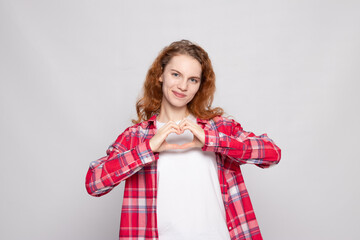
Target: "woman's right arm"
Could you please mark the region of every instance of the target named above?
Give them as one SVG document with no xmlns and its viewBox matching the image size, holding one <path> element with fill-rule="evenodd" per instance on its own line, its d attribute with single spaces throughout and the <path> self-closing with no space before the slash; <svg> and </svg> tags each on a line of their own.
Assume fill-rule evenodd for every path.
<svg viewBox="0 0 360 240">
<path fill-rule="evenodd" d="M 143 167 L 148 164 L 152 163 L 158 159 L 158 153 L 152 151 L 149 143 L 149 139 L 147 139 L 143 142 L 139 143 L 135 146 L 131 146 L 131 137 L 137 137 L 132 135 L 128 127 L 107 150 L 107 155 L 95 161 L 91 162 L 86 177 L 86 190 L 90 195 L 99 197 L 109 192 L 122 181 L 133 175 Z"/>
</svg>

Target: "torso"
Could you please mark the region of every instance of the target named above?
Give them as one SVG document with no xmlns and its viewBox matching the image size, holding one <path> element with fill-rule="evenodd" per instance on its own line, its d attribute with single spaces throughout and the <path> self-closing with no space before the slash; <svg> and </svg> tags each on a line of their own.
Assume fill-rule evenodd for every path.
<svg viewBox="0 0 360 240">
<path fill-rule="evenodd" d="M 157 199 L 157 221 L 158 225 L 159 239 L 163 240 L 190 239 L 206 240 L 211 239 L 230 239 L 229 233 L 226 225 L 224 203 L 221 195 L 219 182 L 217 172 L 217 166 L 214 152 L 205 152 L 198 148 L 194 148 L 189 150 L 173 150 L 160 153 L 157 165 L 158 186 Z M 192 133 L 187 130 L 181 135 L 170 133 L 166 141 L 173 143 L 181 144 L 192 141 L 193 137 Z M 161 128 L 165 123 L 157 122 L 157 129 Z M 196 118 L 189 114 L 188 119 L 196 122 Z"/>
</svg>

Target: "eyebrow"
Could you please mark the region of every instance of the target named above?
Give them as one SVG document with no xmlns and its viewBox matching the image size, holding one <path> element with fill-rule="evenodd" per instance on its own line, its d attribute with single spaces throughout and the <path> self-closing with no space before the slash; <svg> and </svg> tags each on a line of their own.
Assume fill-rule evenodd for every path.
<svg viewBox="0 0 360 240">
<path fill-rule="evenodd" d="M 200 80 L 201 80 L 201 77 L 197 76 L 192 76 L 189 78 L 196 78 Z M 171 69 L 169 70 L 177 72 L 181 74 L 183 74 L 181 72 L 175 69 Z"/>
</svg>

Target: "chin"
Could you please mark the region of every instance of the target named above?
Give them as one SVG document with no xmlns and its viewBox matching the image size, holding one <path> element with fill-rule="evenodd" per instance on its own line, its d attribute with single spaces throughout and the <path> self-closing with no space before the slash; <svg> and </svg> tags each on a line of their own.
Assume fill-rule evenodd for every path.
<svg viewBox="0 0 360 240">
<path fill-rule="evenodd" d="M 186 104 L 171 104 L 174 106 L 178 108 L 181 108 L 188 105 Z"/>
<path fill-rule="evenodd" d="M 186 106 L 187 106 L 187 103 L 189 102 L 185 101 L 181 102 L 174 100 L 176 101 L 172 101 L 171 104 L 172 105 L 179 108 Z"/>
</svg>

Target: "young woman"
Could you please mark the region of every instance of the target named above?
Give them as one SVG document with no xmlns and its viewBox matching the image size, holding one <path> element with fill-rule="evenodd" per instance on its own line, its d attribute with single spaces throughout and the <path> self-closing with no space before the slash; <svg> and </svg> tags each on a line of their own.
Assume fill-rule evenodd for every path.
<svg viewBox="0 0 360 240">
<path fill-rule="evenodd" d="M 102 196 L 110 191 L 121 182 L 126 180 L 122 208 L 119 239 L 141 239 L 180 240 L 193 239 L 199 240 L 246 239 L 262 239 L 259 228 L 241 172 L 240 165 L 249 163 L 265 169 L 279 162 L 282 152 L 266 134 L 257 136 L 250 132 L 244 131 L 239 123 L 223 116 L 224 112 L 221 108 L 211 108 L 215 87 L 215 75 L 208 55 L 201 47 L 186 40 L 182 40 L 171 44 L 162 50 L 148 71 L 144 85 L 142 98 L 136 104 L 138 119 L 133 121 L 134 125 L 127 128 L 107 150 L 107 155 L 91 163 L 86 178 L 86 189 L 91 196 Z"/>
</svg>

